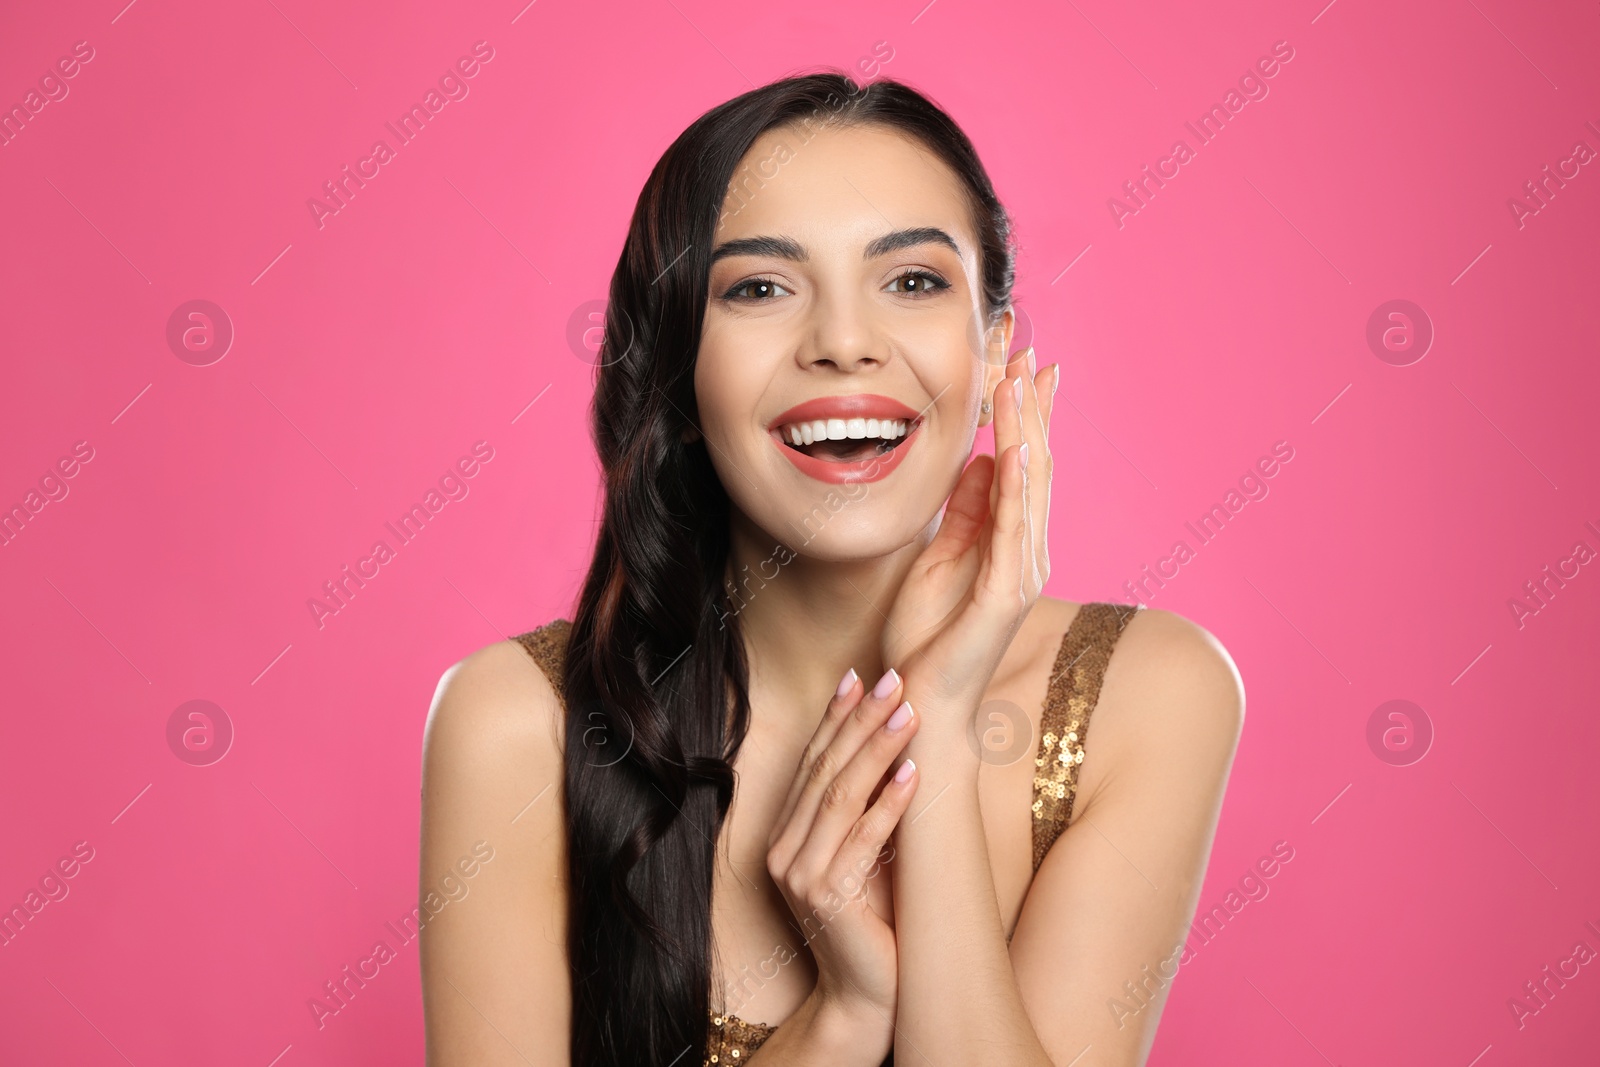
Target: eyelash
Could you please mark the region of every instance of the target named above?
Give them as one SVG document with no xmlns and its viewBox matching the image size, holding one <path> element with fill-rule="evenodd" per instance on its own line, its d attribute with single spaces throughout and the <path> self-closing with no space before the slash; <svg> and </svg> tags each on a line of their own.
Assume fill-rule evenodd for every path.
<svg viewBox="0 0 1600 1067">
<path fill-rule="evenodd" d="M 908 277 L 924 278 L 932 287 L 917 292 L 896 294 L 914 297 L 930 296 L 940 291 L 950 288 L 950 284 L 938 275 L 930 271 L 916 269 L 906 271 L 897 276 L 893 281 L 898 282 Z M 759 276 L 746 279 L 740 282 L 723 295 L 723 299 L 738 302 L 764 302 L 772 298 L 755 298 L 736 296 L 740 291 L 754 285 L 763 284 L 771 286 L 781 286 L 775 279 Z"/>
</svg>

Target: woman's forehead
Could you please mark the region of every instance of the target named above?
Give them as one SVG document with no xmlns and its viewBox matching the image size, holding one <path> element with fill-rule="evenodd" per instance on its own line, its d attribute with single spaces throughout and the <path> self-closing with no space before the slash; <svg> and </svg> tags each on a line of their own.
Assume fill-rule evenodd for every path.
<svg viewBox="0 0 1600 1067">
<path fill-rule="evenodd" d="M 963 185 L 951 169 L 912 137 L 879 125 L 804 129 L 792 126 L 771 129 L 758 138 L 735 171 L 714 234 L 713 245 L 748 237 L 791 237 L 809 251 L 860 251 L 887 231 L 934 226 L 952 235 L 965 257 L 976 253 Z"/>
</svg>

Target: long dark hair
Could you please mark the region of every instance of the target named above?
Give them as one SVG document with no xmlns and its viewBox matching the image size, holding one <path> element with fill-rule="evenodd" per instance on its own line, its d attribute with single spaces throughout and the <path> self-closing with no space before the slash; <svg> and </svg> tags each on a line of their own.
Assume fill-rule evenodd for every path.
<svg viewBox="0 0 1600 1067">
<path fill-rule="evenodd" d="M 691 124 L 660 157 L 639 197 L 610 287 L 591 418 L 605 485 L 604 511 L 593 558 L 574 613 L 565 660 L 565 803 L 568 861 L 568 951 L 572 985 L 571 1062 L 582 1067 L 688 1064 L 702 1059 L 707 1036 L 712 953 L 711 904 L 715 848 L 736 784 L 731 767 L 749 725 L 748 672 L 737 616 L 724 608 L 731 505 L 702 441 L 685 432 L 698 426 L 693 374 L 707 299 L 711 243 L 717 220 L 747 189 L 724 199 L 740 161 L 763 131 L 793 125 L 802 137 L 827 124 L 880 125 L 911 134 L 952 168 L 965 185 L 981 249 L 983 304 L 991 323 L 1010 303 L 1014 264 L 1010 223 L 969 140 L 940 107 L 904 84 L 886 78 L 864 85 L 830 70 L 776 81 L 717 106 Z"/>
</svg>

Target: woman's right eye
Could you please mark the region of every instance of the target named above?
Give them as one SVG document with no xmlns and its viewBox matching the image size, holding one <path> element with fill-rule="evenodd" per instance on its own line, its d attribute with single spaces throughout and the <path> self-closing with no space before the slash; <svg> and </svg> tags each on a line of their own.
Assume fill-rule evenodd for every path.
<svg viewBox="0 0 1600 1067">
<path fill-rule="evenodd" d="M 752 278 L 739 283 L 731 289 L 724 295 L 724 299 L 758 302 L 772 298 L 776 292 L 788 292 L 773 279 L 763 278 Z M 756 289 L 762 295 L 743 295 L 746 290 Z"/>
</svg>

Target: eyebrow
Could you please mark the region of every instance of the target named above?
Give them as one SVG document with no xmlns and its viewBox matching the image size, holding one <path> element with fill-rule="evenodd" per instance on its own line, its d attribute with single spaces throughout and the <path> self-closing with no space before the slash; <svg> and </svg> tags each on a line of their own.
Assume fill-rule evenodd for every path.
<svg viewBox="0 0 1600 1067">
<path fill-rule="evenodd" d="M 759 236 L 731 240 L 718 246 L 712 251 L 711 262 L 712 267 L 722 259 L 734 256 L 768 256 L 806 263 L 809 258 L 808 252 L 799 242 L 787 237 Z M 871 259 L 907 248 L 931 243 L 947 247 L 958 256 L 962 255 L 959 245 L 946 231 L 937 227 L 917 227 L 893 231 L 869 242 L 863 251 L 863 259 Z"/>
</svg>

